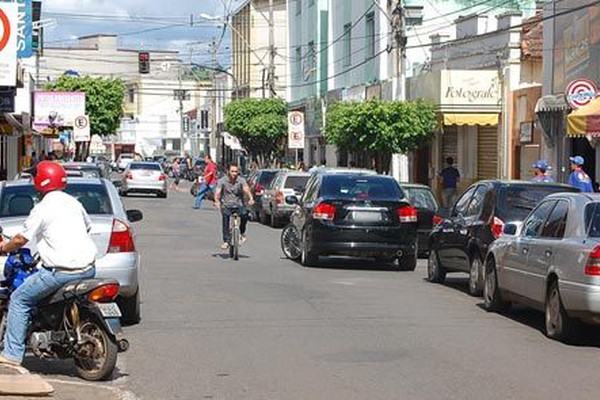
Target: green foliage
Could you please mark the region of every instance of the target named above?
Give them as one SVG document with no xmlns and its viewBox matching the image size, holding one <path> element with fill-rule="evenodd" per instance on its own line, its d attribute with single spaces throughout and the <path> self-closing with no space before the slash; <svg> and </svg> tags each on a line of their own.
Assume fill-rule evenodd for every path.
<svg viewBox="0 0 600 400">
<path fill-rule="evenodd" d="M 224 109 L 226 130 L 239 139 L 242 146 L 256 159 L 257 157 L 265 159 L 271 157 L 281 150 L 281 141 L 287 134 L 287 105 L 282 99 L 240 99 L 227 104 Z"/>
<path fill-rule="evenodd" d="M 366 151 L 375 161 L 378 170 L 384 171 L 392 153 L 408 153 L 426 144 L 433 133 L 436 126 L 436 113 L 433 105 L 424 101 L 408 102 L 385 102 L 377 100 L 372 100 L 367 102 L 340 102 L 330 105 L 327 112 L 325 135 L 328 142 L 353 152 Z"/>
<path fill-rule="evenodd" d="M 123 116 L 123 102 L 125 86 L 121 79 L 114 79 L 95 77 L 60 76 L 55 82 L 46 85 L 45 89 L 51 91 L 82 92 L 86 92 L 86 113 L 90 119 L 90 128 L 92 134 L 107 135 L 115 134 L 120 124 L 121 117 Z"/>
</svg>

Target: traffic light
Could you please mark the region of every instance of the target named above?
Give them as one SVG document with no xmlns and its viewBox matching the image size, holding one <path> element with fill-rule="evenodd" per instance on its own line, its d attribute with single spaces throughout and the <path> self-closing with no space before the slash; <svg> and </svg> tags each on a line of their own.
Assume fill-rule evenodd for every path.
<svg viewBox="0 0 600 400">
<path fill-rule="evenodd" d="M 139 68 L 139 73 L 142 74 L 148 74 L 150 71 L 150 54 L 147 52 L 141 52 L 138 54 Z"/>
</svg>

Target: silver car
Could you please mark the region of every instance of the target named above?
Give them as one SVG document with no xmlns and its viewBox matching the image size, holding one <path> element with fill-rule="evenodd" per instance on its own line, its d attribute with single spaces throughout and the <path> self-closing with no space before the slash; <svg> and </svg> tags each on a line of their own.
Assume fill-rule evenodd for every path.
<svg viewBox="0 0 600 400">
<path fill-rule="evenodd" d="M 486 259 L 484 285 L 484 304 L 487 310 L 500 311 L 513 302 L 523 304 L 545 312 L 545 328 L 547 336 L 559 340 L 568 340 L 572 335 L 579 321 L 600 325 L 600 195 L 579 193 L 558 193 L 546 197 L 529 215 L 522 223 L 509 223 L 505 225 L 504 234 L 491 245 Z"/>
<path fill-rule="evenodd" d="M 290 216 L 296 207 L 285 202 L 285 197 L 290 195 L 299 197 L 304 189 L 311 175 L 307 173 L 295 171 L 280 171 L 271 182 L 269 186 L 265 189 L 261 198 L 261 202 L 259 210 L 259 216 L 260 222 L 264 224 L 268 223 L 273 227 L 277 227 L 283 222 L 289 222 Z"/>
<path fill-rule="evenodd" d="M 143 162 L 133 161 L 126 168 L 121 179 L 120 192 L 122 196 L 126 196 L 130 193 L 136 192 L 139 193 L 155 193 L 158 197 L 167 198 L 167 177 L 159 163 L 153 162 Z"/>
<path fill-rule="evenodd" d="M 73 178 L 69 177 L 65 191 L 79 200 L 87 211 L 92 221 L 91 235 L 97 247 L 96 277 L 117 279 L 120 284 L 119 298 L 117 300 L 123 313 L 124 323 L 137 323 L 140 319 L 140 299 L 138 275 L 140 266 L 140 258 L 135 245 L 135 233 L 131 223 L 143 219 L 142 213 L 137 210 L 124 210 L 123 205 L 113 184 L 105 179 L 91 178 Z M 39 196 L 30 180 L 2 182 L 0 188 L 0 224 L 5 235 L 14 236 L 21 231 L 25 220 L 34 206 L 39 200 Z M 35 242 L 30 242 L 27 246 L 36 252 Z M 0 256 L 0 269 L 2 269 L 6 258 Z"/>
</svg>

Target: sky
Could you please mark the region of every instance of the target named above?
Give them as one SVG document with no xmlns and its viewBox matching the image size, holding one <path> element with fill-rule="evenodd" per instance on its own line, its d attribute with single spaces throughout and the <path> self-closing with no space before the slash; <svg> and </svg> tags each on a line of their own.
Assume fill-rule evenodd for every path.
<svg viewBox="0 0 600 400">
<path fill-rule="evenodd" d="M 221 36 L 223 24 L 216 21 L 209 21 L 199 17 L 202 13 L 221 17 L 241 4 L 241 0 L 73 0 L 42 0 L 42 20 L 49 20 L 50 26 L 45 29 L 44 46 L 56 47 L 74 45 L 76 37 L 100 33 L 121 35 L 118 42 L 121 48 L 156 50 L 178 50 L 185 61 L 189 61 L 191 56 L 193 62 L 202 63 L 210 60 L 209 44 L 213 39 Z M 218 57 L 221 64 L 227 64 L 227 54 L 229 43 L 227 34 L 220 47 Z M 191 27 L 192 14 L 194 22 Z"/>
</svg>

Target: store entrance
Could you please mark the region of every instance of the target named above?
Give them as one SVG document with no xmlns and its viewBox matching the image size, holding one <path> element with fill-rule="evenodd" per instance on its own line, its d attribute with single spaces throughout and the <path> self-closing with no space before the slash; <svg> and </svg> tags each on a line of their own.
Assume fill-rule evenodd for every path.
<svg viewBox="0 0 600 400">
<path fill-rule="evenodd" d="M 571 146 L 572 150 L 570 156 L 574 156 L 578 155 L 584 157 L 585 163 L 583 169 L 589 175 L 593 182 L 595 188 L 598 180 L 595 174 L 596 168 L 596 153 L 594 148 L 590 144 L 587 138 L 583 137 L 580 137 L 571 139 Z"/>
</svg>

